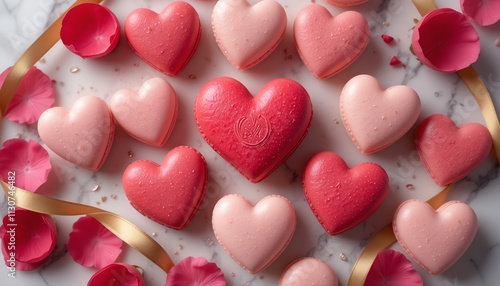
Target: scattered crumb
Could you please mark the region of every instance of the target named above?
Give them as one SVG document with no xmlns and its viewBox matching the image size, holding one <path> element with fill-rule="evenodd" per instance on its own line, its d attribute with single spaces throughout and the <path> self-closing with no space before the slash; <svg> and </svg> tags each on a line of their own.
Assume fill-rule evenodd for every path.
<svg viewBox="0 0 500 286">
<path fill-rule="evenodd" d="M 383 25 L 387 27 L 388 26 L 390 26 L 390 22 L 388 22 L 384 21 L 383 24 Z"/>
<path fill-rule="evenodd" d="M 56 80 L 52 79 L 51 81 L 52 85 L 54 85 L 58 82 Z"/>
<path fill-rule="evenodd" d="M 109 196 L 111 197 L 111 198 L 116 200 L 117 199 L 117 195 L 113 194 Z"/>
<path fill-rule="evenodd" d="M 414 173 L 412 176 L 412 179 L 416 179 L 416 175 Z"/>
<path fill-rule="evenodd" d="M 340 260 L 344 261 L 345 262 L 349 261 L 348 260 L 347 256 L 343 253 L 342 252 L 339 256 Z"/>
<path fill-rule="evenodd" d="M 73 73 L 75 73 L 81 70 L 76 66 L 74 66 L 70 68 L 70 72 Z"/>
<path fill-rule="evenodd" d="M 288 50 L 286 47 L 284 50 L 284 58 L 285 62 L 287 60 L 292 60 L 293 58 L 292 54 L 290 54 L 289 55 Z"/>
<path fill-rule="evenodd" d="M 197 77 L 193 74 L 191 74 L 187 77 L 190 79 L 196 79 Z"/>
<path fill-rule="evenodd" d="M 91 189 L 92 192 L 95 192 L 99 190 L 100 186 L 98 185 L 94 185 Z"/>
<path fill-rule="evenodd" d="M 236 276 L 234 272 L 231 272 L 231 277 L 235 277 Z"/>
<path fill-rule="evenodd" d="M 107 201 L 107 197 L 105 196 L 103 196 L 102 198 L 101 196 L 101 200 L 103 203 Z"/>
<path fill-rule="evenodd" d="M 59 83 L 62 87 L 63 86 L 65 85 L 64 81 L 60 81 Z"/>
<path fill-rule="evenodd" d="M 400 162 L 397 162 L 397 167 L 400 168 L 402 166 Z"/>
<path fill-rule="evenodd" d="M 177 256 L 179 253 L 178 251 L 175 251 L 174 254 L 175 255 Z"/>
<path fill-rule="evenodd" d="M 178 246 L 181 251 L 184 247 L 182 244 L 179 244 Z"/>
<path fill-rule="evenodd" d="M 134 154 L 132 151 L 128 151 L 128 157 L 131 158 L 135 155 Z"/>
<path fill-rule="evenodd" d="M 209 237 L 207 237 L 206 242 L 207 246 L 212 246 L 214 244 L 213 240 Z"/>
<path fill-rule="evenodd" d="M 338 126 L 339 122 L 339 121 L 336 117 L 334 120 L 334 124 L 337 124 Z"/>
<path fill-rule="evenodd" d="M 152 232 L 151 236 L 152 234 L 152 237 L 157 237 L 157 233 L 156 232 Z"/>
<path fill-rule="evenodd" d="M 140 65 L 138 63 L 134 63 L 133 65 L 134 67 L 138 67 Z"/>
<path fill-rule="evenodd" d="M 414 190 L 415 188 L 413 184 L 406 184 L 406 186 L 405 187 L 409 190 Z"/>
<path fill-rule="evenodd" d="M 96 201 L 96 204 L 99 205 L 100 205 L 100 201 Z"/>
<path fill-rule="evenodd" d="M 264 275 L 260 275 L 259 278 L 261 280 L 262 280 L 266 277 Z"/>
<path fill-rule="evenodd" d="M 47 62 L 46 61 L 44 58 L 42 58 L 38 61 L 43 64 Z"/>
</svg>

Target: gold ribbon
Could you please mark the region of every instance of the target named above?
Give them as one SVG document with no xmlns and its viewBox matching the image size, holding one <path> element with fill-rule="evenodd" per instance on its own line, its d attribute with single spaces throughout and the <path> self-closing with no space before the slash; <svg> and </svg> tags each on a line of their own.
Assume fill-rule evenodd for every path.
<svg viewBox="0 0 500 286">
<path fill-rule="evenodd" d="M 25 190 L 11 186 L 3 181 L 0 182 L 6 195 L 14 198 L 17 207 L 44 214 L 69 216 L 82 215 L 87 215 L 93 217 L 109 230 L 126 243 L 138 251 L 166 272 L 168 272 L 173 265 L 173 263 L 167 252 L 152 238 L 132 223 L 124 218 L 114 213 L 98 208 L 86 205 L 56 199 L 34 193 L 29 192 Z"/>
<path fill-rule="evenodd" d="M 2 114 L 4 115 L 14 95 L 17 88 L 27 71 L 49 51 L 60 38 L 60 30 L 62 25 L 62 21 L 66 13 L 73 7 L 82 3 L 99 3 L 103 0 L 77 0 L 74 4 L 69 7 L 38 39 L 34 41 L 32 45 L 28 48 L 14 65 L 8 74 L 0 90 L 0 124 L 2 119 Z"/>
<path fill-rule="evenodd" d="M 486 125 L 493 139 L 493 151 L 498 162 L 500 162 L 500 124 L 490 95 L 483 81 L 473 67 L 471 66 L 457 72 L 477 102 L 485 119 Z M 348 282 L 348 286 L 359 286 L 364 285 L 367 275 L 378 253 L 392 245 L 396 241 L 391 223 L 378 233 L 367 245 L 361 253 L 353 268 Z M 413 0 L 414 5 L 422 16 L 438 8 L 437 4 L 432 0 Z M 448 186 L 434 197 L 427 201 L 435 210 L 444 203 L 452 186 Z"/>
<path fill-rule="evenodd" d="M 60 200 L 33 193 L 17 188 L 13 191 L 13 187 L 0 180 L 0 182 L 6 195 L 9 196 L 9 189 L 15 194 L 16 206 L 33 211 L 53 215 L 88 215 L 93 217 L 118 237 L 141 253 L 157 265 L 166 272 L 173 266 L 173 262 L 166 251 L 154 240 L 131 222 L 116 214 L 94 207 Z M 64 15 L 74 6 L 84 3 L 99 3 L 103 0 L 77 0 L 28 48 L 14 65 L 7 76 L 0 90 L 0 124 L 9 104 L 12 99 L 19 84 L 28 70 L 47 53 L 60 38 L 60 31 Z"/>
</svg>

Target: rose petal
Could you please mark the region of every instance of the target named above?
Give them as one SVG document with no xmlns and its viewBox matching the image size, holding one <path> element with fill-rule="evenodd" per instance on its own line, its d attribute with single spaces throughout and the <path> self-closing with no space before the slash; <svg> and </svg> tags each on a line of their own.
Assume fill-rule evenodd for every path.
<svg viewBox="0 0 500 286">
<path fill-rule="evenodd" d="M 16 208 L 15 212 L 11 212 L 4 216 L 1 234 L 2 234 L 2 252 L 7 266 L 11 267 L 12 261 L 11 257 L 13 252 L 15 256 L 14 267 L 19 270 L 32 270 L 37 268 L 45 262 L 55 247 L 57 239 L 57 234 L 55 222 L 50 215 L 42 214 L 18 208 Z M 11 240 L 12 236 L 15 240 L 15 252 L 11 246 Z"/>
<path fill-rule="evenodd" d="M 167 277 L 166 286 L 225 286 L 226 284 L 224 274 L 215 263 L 208 262 L 205 258 L 201 257 L 195 258 L 191 257 L 187 257 L 178 264 L 172 267 L 168 273 Z"/>
<path fill-rule="evenodd" d="M 461 9 L 464 14 L 478 24 L 482 26 L 488 26 L 494 24 L 500 20 L 500 1 L 496 0 L 461 0 L 460 3 Z"/>
<path fill-rule="evenodd" d="M 86 267 L 92 267 L 101 268 L 111 263 L 115 262 L 121 252 L 121 248 L 123 241 L 106 228 L 94 218 L 89 216 L 84 216 L 77 220 L 73 225 L 73 229 L 69 236 L 70 236 L 67 246 L 68 250 L 74 261 Z"/>
<path fill-rule="evenodd" d="M 144 280 L 140 272 L 134 267 L 130 265 L 123 263 L 113 263 L 102 268 L 93 275 L 88 282 L 87 286 L 100 286 L 104 285 L 109 286 L 145 286 Z"/>
<path fill-rule="evenodd" d="M 41 185 L 47 181 L 50 172 L 52 168 L 48 152 L 39 144 L 35 141 L 31 140 L 29 142 L 21 139 L 16 138 L 5 141 L 0 148 L 0 177 L 5 181 L 12 182 L 14 186 L 24 189 L 31 192 L 35 192 L 39 187 Z"/>
<path fill-rule="evenodd" d="M 117 46 L 120 35 L 120 27 L 117 17 L 108 9 L 101 5 L 93 3 L 84 3 L 74 7 L 68 11 L 63 20 L 60 33 L 61 39 L 65 46 L 72 52 L 84 58 L 94 58 L 103 56 L 111 52 Z"/>
<path fill-rule="evenodd" d="M 412 46 L 415 53 L 422 63 L 436 70 L 444 72 L 455 72 L 467 67 L 476 61 L 478 57 L 480 49 L 479 37 L 473 26 L 472 26 L 464 15 L 452 9 L 446 8 L 440 8 L 432 11 L 422 18 L 417 24 L 413 32 L 412 39 Z"/>
<path fill-rule="evenodd" d="M 55 99 L 55 92 L 53 88 L 51 79 L 39 69 L 33 66 L 28 71 L 21 81 L 6 111 L 5 117 L 12 121 L 19 123 L 26 123 L 31 124 L 36 122 L 42 113 L 54 103 Z M 2 85 L 11 69 L 10 67 L 0 74 L 0 86 Z"/>
<path fill-rule="evenodd" d="M 413 268 L 413 265 L 402 253 L 389 249 L 380 252 L 375 259 L 366 278 L 364 286 L 378 286 L 382 285 L 389 286 L 398 286 L 402 285 L 409 286 L 423 286 L 423 281 L 419 273 Z"/>
</svg>

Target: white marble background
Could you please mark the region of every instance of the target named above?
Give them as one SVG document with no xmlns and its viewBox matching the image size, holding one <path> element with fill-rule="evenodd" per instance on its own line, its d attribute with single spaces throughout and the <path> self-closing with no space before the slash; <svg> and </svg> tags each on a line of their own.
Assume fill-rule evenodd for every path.
<svg viewBox="0 0 500 286">
<path fill-rule="evenodd" d="M 422 66 L 408 50 L 414 18 L 420 17 L 409 0 L 371 0 L 367 3 L 353 8 L 366 16 L 371 28 L 371 42 L 359 60 L 340 74 L 324 81 L 315 80 L 301 62 L 293 44 L 292 28 L 293 18 L 309 1 L 279 0 L 284 6 L 288 16 L 287 34 L 275 52 L 261 64 L 248 71 L 237 71 L 227 62 L 218 49 L 210 29 L 210 13 L 215 1 L 191 0 L 191 4 L 196 8 L 202 21 L 203 33 L 200 45 L 191 62 L 177 78 L 168 78 L 159 74 L 133 54 L 123 37 L 116 51 L 103 59 L 82 60 L 65 49 L 60 42 L 36 65 L 56 81 L 56 104 L 68 107 L 81 95 L 94 94 L 106 99 L 120 88 L 137 88 L 146 78 L 162 76 L 171 82 L 179 97 L 179 119 L 171 137 L 163 148 L 155 148 L 139 143 L 118 130 L 114 146 L 106 163 L 98 173 L 82 170 L 53 156 L 53 170 L 47 183 L 39 190 L 41 194 L 100 207 L 124 216 L 152 235 L 171 255 L 175 263 L 188 256 L 203 256 L 219 265 L 225 273 L 229 285 L 276 285 L 281 272 L 293 259 L 303 256 L 313 256 L 323 259 L 337 272 L 341 285 L 346 285 L 352 266 L 363 247 L 376 232 L 390 222 L 394 210 L 401 201 L 411 198 L 427 199 L 441 190 L 428 176 L 417 157 L 412 142 L 412 132 L 388 149 L 369 156 L 359 154 L 348 138 L 341 123 L 338 108 L 338 95 L 344 83 L 356 74 L 367 73 L 376 76 L 384 86 L 407 84 L 418 92 L 422 100 L 421 120 L 432 113 L 447 113 L 458 123 L 483 122 L 478 106 L 456 74 L 441 74 Z M 294 154 L 268 178 L 259 184 L 249 183 L 213 151 L 203 140 L 196 129 L 192 113 L 192 107 L 197 91 L 209 79 L 223 75 L 236 77 L 255 94 L 264 83 L 276 77 L 288 77 L 299 81 L 309 92 L 313 101 L 314 117 L 309 134 Z M 200 150 L 207 160 L 211 172 L 206 201 L 192 223 L 183 232 L 166 229 L 137 213 L 129 204 L 121 188 L 121 174 L 128 164 L 140 158 L 160 162 L 167 151 L 178 145 L 189 145 Z M 315 153 L 324 150 L 338 151 L 351 166 L 366 161 L 378 162 L 391 176 L 391 191 L 385 203 L 371 218 L 356 228 L 335 237 L 327 235 L 316 220 L 304 199 L 301 184 L 301 173 L 306 160 Z M 288 248 L 268 269 L 257 275 L 248 274 L 229 258 L 216 241 L 210 225 L 211 211 L 218 198 L 228 193 L 241 193 L 254 202 L 269 194 L 280 194 L 290 199 L 296 207 L 298 218 L 297 230 Z M 500 260 L 499 193 L 498 164 L 489 158 L 479 169 L 455 186 L 450 198 L 465 201 L 476 211 L 479 221 L 479 230 L 471 246 L 460 260 L 442 275 L 432 276 L 416 265 L 416 269 L 424 276 L 425 285 L 498 285 Z M 28 45 L 72 2 L 59 0 L 0 0 L 0 71 L 12 65 Z M 31 272 L 18 272 L 15 279 L 7 278 L 7 270 L 0 267 L 0 285 L 84 285 L 96 270 L 84 268 L 71 260 L 65 245 L 75 217 L 55 217 L 59 232 L 57 248 L 46 266 Z M 494 44 L 500 33 L 500 22 L 490 27 L 477 27 L 481 37 L 481 55 L 475 66 L 485 81 L 496 105 L 500 107 L 500 48 Z M 145 278 L 148 285 L 164 285 L 165 273 L 132 249 L 125 246 L 120 261 L 138 265 L 145 269 Z M 103 2 L 116 13 L 122 25 L 127 14 L 135 8 L 148 7 L 159 12 L 170 0 L 111 0 Z M 17 124 L 4 120 L 0 133 L 0 141 L 15 137 L 39 140 L 35 126 Z M 386 45 L 379 37 L 383 32 L 397 38 L 393 45 Z M 406 66 L 392 67 L 387 63 L 394 54 L 402 60 Z M 438 6 L 458 8 L 458 0 L 448 1 L 440 0 Z M 317 0 L 335 14 L 345 10 Z M 2 196 L 0 213 L 5 214 L 7 204 Z M 71 73 L 71 67 L 79 67 L 79 72 Z M 392 248 L 403 251 L 396 243 Z M 407 189 L 406 184 L 412 184 L 415 188 Z"/>
</svg>

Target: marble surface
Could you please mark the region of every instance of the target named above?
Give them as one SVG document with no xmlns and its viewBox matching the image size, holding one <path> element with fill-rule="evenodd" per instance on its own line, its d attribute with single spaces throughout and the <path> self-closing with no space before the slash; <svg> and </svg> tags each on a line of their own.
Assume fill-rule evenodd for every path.
<svg viewBox="0 0 500 286">
<path fill-rule="evenodd" d="M 176 78 L 170 78 L 160 74 L 139 59 L 131 50 L 123 36 L 115 52 L 103 58 L 84 60 L 71 53 L 60 42 L 36 65 L 56 81 L 56 105 L 68 107 L 80 96 L 93 94 L 108 100 L 113 93 L 122 88 L 137 88 L 147 79 L 156 76 L 164 77 L 172 84 L 179 98 L 179 117 L 173 133 L 164 147 L 154 148 L 136 141 L 118 129 L 110 155 L 102 169 L 95 173 L 77 168 L 52 154 L 53 169 L 48 182 L 39 189 L 40 194 L 99 207 L 122 215 L 153 236 L 168 252 L 176 263 L 188 256 L 202 256 L 218 264 L 224 272 L 229 285 L 276 285 L 282 270 L 294 259 L 305 256 L 321 258 L 337 272 L 341 285 L 346 285 L 349 274 L 360 252 L 369 240 L 390 221 L 398 203 L 411 198 L 428 199 L 442 189 L 433 182 L 418 159 L 413 142 L 414 128 L 394 145 L 373 155 L 361 155 L 349 139 L 341 122 L 338 105 L 339 93 L 345 82 L 357 74 L 364 73 L 376 76 L 385 87 L 402 83 L 416 90 L 422 99 L 422 108 L 419 121 L 432 113 L 447 113 L 459 124 L 470 122 L 484 123 L 480 111 L 473 98 L 456 74 L 443 74 L 425 67 L 409 52 L 410 40 L 414 19 L 421 17 L 409 0 L 370 0 L 366 3 L 352 8 L 364 14 L 370 25 L 371 37 L 367 49 L 355 63 L 343 72 L 326 80 L 316 80 L 301 62 L 293 43 L 292 24 L 297 11 L 311 1 L 278 0 L 285 8 L 288 18 L 286 36 L 276 50 L 262 63 L 247 71 L 238 71 L 225 59 L 216 44 L 210 26 L 210 16 L 214 1 L 189 0 L 200 14 L 203 30 L 200 45 L 192 60 Z M 309 133 L 297 150 L 268 178 L 256 185 L 247 181 L 205 143 L 195 126 L 192 109 L 196 94 L 203 84 L 216 76 L 230 76 L 240 80 L 254 95 L 263 84 L 277 77 L 288 77 L 301 83 L 309 93 L 313 102 L 314 116 Z M 131 207 L 121 188 L 121 175 L 127 165 L 136 160 L 145 159 L 160 162 L 168 151 L 177 145 L 189 145 L 199 150 L 208 162 L 210 176 L 206 198 L 191 224 L 182 232 L 168 229 L 144 217 Z M 389 195 L 380 209 L 365 222 L 351 230 L 336 236 L 327 235 L 312 213 L 304 198 L 301 182 L 304 165 L 313 154 L 324 150 L 338 152 L 350 166 L 367 161 L 377 162 L 387 170 L 391 181 Z M 211 225 L 211 212 L 218 199 L 228 193 L 240 193 L 255 203 L 268 194 L 281 194 L 294 204 L 298 217 L 297 229 L 289 246 L 271 266 L 258 275 L 250 275 L 238 266 L 221 248 L 214 236 Z M 490 158 L 466 178 L 455 185 L 449 198 L 465 201 L 476 211 L 479 222 L 479 230 L 471 246 L 457 263 L 442 275 L 432 276 L 416 265 L 416 269 L 423 277 L 426 285 L 498 285 L 500 257 L 500 229 L 498 223 L 500 195 L 497 163 Z M 72 2 L 60 0 L 1 0 L 0 5 L 0 71 L 12 65 L 28 45 Z M 41 268 L 31 272 L 16 272 L 16 279 L 8 278 L 6 268 L 0 267 L 0 285 L 68 285 L 69 281 L 84 286 L 96 269 L 88 269 L 72 261 L 65 247 L 72 224 L 77 218 L 57 216 L 58 236 L 57 246 L 48 263 Z M 494 42 L 500 35 L 500 22 L 490 27 L 477 27 L 481 40 L 481 54 L 474 66 L 485 82 L 496 104 L 500 107 L 500 49 Z M 164 285 L 166 274 L 132 248 L 125 246 L 120 261 L 142 266 L 147 285 Z M 122 25 L 127 14 L 135 8 L 144 7 L 159 11 L 170 1 L 136 0 L 111 0 L 103 2 L 116 14 Z M 4 120 L 0 132 L 0 141 L 15 137 L 39 140 L 35 125 L 21 125 Z M 336 14 L 346 10 L 319 0 L 315 0 Z M 437 5 L 459 9 L 458 1 L 441 1 Z M 379 36 L 384 33 L 392 36 L 397 40 L 388 46 Z M 389 66 L 389 60 L 396 55 L 405 65 Z M 2 195 L 0 213 L 5 215 L 7 203 Z M 391 248 L 403 251 L 397 243 Z M 78 72 L 69 72 L 77 66 Z"/>
</svg>

